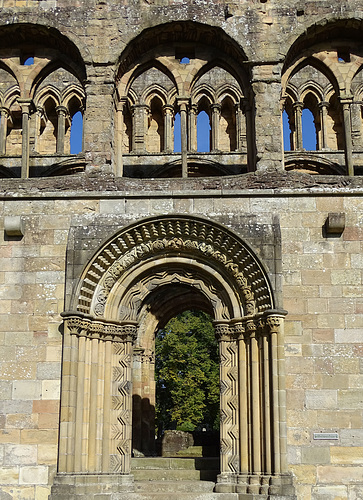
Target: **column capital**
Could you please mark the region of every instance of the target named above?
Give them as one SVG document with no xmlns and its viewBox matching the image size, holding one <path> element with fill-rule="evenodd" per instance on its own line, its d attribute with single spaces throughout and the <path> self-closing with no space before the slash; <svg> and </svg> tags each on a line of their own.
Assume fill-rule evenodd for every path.
<svg viewBox="0 0 363 500">
<path fill-rule="evenodd" d="M 322 109 L 323 108 L 328 108 L 330 105 L 330 103 L 326 101 L 321 101 L 318 105 L 318 107 Z"/>
<path fill-rule="evenodd" d="M 56 107 L 56 112 L 59 114 L 64 114 L 66 116 L 68 114 L 68 110 L 66 106 L 62 105 L 60 105 Z"/>
<path fill-rule="evenodd" d="M 304 103 L 300 101 L 296 101 L 298 102 L 293 103 L 293 109 L 295 110 L 302 111 L 304 104 Z"/>
<path fill-rule="evenodd" d="M 218 341 L 231 341 L 231 331 L 230 322 L 229 320 L 221 321 L 223 320 L 219 321 L 218 320 L 213 322 L 216 337 Z"/>
<path fill-rule="evenodd" d="M 197 104 L 194 103 L 190 105 L 189 112 L 192 113 L 197 114 L 198 112 L 198 108 Z"/>
<path fill-rule="evenodd" d="M 186 111 L 188 106 L 190 105 L 190 98 L 188 97 L 178 97 L 177 99 L 177 103 L 181 110 L 182 111 Z"/>
<path fill-rule="evenodd" d="M 18 102 L 21 107 L 22 111 L 22 113 L 27 113 L 29 114 L 31 110 L 34 106 L 33 101 L 32 99 L 28 99 L 18 98 L 17 102 Z"/>
<path fill-rule="evenodd" d="M 170 104 L 164 104 L 162 110 L 163 108 L 164 113 L 168 113 L 172 114 L 174 110 L 174 106 Z"/>
<path fill-rule="evenodd" d="M 68 329 L 70 335 L 75 335 L 79 337 L 85 337 L 93 339 L 116 342 L 130 342 L 134 343 L 136 339 L 138 322 L 134 321 L 126 321 L 118 322 L 96 319 L 90 315 L 86 315 L 76 312 L 65 312 L 61 314 Z"/>
<path fill-rule="evenodd" d="M 339 101 L 343 107 L 343 111 L 345 109 L 349 109 L 351 104 L 353 103 L 353 96 L 351 95 L 342 95 L 344 96 L 339 96 Z"/>
<path fill-rule="evenodd" d="M 219 103 L 212 103 L 210 107 L 213 112 L 217 112 L 216 111 L 220 112 L 221 110 L 221 104 Z"/>
<path fill-rule="evenodd" d="M 146 109 L 148 110 L 150 109 L 149 105 L 148 105 L 145 103 L 136 103 L 138 104 L 133 104 L 131 107 L 132 110 L 142 109 Z"/>
<path fill-rule="evenodd" d="M 122 97 L 117 101 L 116 106 L 116 110 L 122 112 L 124 108 L 127 104 L 127 97 Z"/>
<path fill-rule="evenodd" d="M 250 111 L 251 111 L 251 104 L 248 98 L 246 97 L 242 97 L 240 103 L 239 103 L 236 104 L 236 107 L 240 106 L 243 112 L 246 113 Z"/>
</svg>

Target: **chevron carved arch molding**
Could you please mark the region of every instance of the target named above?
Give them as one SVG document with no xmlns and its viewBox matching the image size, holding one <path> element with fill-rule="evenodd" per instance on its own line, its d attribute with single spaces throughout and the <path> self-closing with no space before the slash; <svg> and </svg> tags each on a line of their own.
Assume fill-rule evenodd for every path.
<svg viewBox="0 0 363 500">
<path fill-rule="evenodd" d="M 70 301 L 71 310 L 64 314 L 64 330 L 59 469 L 62 474 L 121 474 L 132 492 L 131 460 L 132 444 L 132 381 L 137 379 L 140 362 L 152 365 L 152 345 L 154 333 L 161 323 L 195 301 L 212 314 L 220 352 L 220 404 L 221 408 L 220 471 L 215 491 L 259 495 L 282 495 L 290 481 L 286 479 L 286 430 L 283 374 L 283 317 L 287 312 L 275 309 L 274 295 L 265 268 L 251 248 L 230 230 L 218 224 L 199 217 L 172 215 L 142 220 L 121 230 L 102 245 L 85 267 Z M 150 374 L 149 384 L 154 383 L 153 369 L 145 365 L 142 372 Z M 150 352 L 150 356 L 142 356 L 142 352 Z"/>
<path fill-rule="evenodd" d="M 247 316 L 261 315 L 267 310 L 274 308 L 274 300 L 266 272 L 252 250 L 231 232 L 219 225 L 205 220 L 181 216 L 170 216 L 142 221 L 121 232 L 111 239 L 95 256 L 85 270 L 82 282 L 74 301 L 74 308 L 79 312 L 97 317 L 103 317 L 110 294 L 117 283 L 125 278 L 130 270 L 142 262 L 165 258 L 170 258 L 176 255 L 188 259 L 192 258 L 202 266 L 207 263 L 214 272 L 218 271 L 232 287 L 240 298 L 241 306 L 240 315 Z"/>
</svg>

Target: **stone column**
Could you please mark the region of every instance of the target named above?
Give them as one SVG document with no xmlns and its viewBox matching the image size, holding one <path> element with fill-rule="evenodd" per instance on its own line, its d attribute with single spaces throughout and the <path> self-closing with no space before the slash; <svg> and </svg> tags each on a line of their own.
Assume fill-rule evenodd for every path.
<svg viewBox="0 0 363 500">
<path fill-rule="evenodd" d="M 251 470 L 250 483 L 247 492 L 251 494 L 258 494 L 260 487 L 260 478 L 262 470 L 261 465 L 261 431 L 260 382 L 261 378 L 260 369 L 259 348 L 257 334 L 257 328 L 254 321 L 248 321 L 246 325 L 247 334 L 249 338 L 249 380 L 250 401 L 251 441 Z"/>
<path fill-rule="evenodd" d="M 353 101 L 351 104 L 351 119 L 352 135 L 352 139 L 353 147 L 356 148 L 361 149 L 363 145 L 362 126 L 362 118 L 361 109 L 362 105 L 361 102 L 357 102 Z"/>
<path fill-rule="evenodd" d="M 255 152 L 256 145 L 254 133 L 255 128 L 255 124 L 252 111 L 252 107 L 248 99 L 244 98 L 241 103 L 242 111 L 245 116 L 246 138 L 247 155 L 248 167 L 248 171 L 253 171 L 255 162 L 256 150 Z"/>
<path fill-rule="evenodd" d="M 241 107 L 241 103 L 237 103 L 235 106 L 236 118 L 236 127 L 237 151 L 243 151 L 247 149 L 247 145 L 246 126 L 243 112 Z"/>
<path fill-rule="evenodd" d="M 123 474 L 128 489 L 133 480 L 130 475 L 131 465 L 132 411 L 132 353 L 136 332 L 135 322 L 115 323 L 96 320 L 82 314 L 64 313 L 64 328 L 60 434 L 59 445 L 59 458 L 58 471 L 73 478 L 70 484 L 84 483 L 88 474 L 106 475 Z M 52 499 L 58 496 L 52 494 Z"/>
<path fill-rule="evenodd" d="M 9 110 L 5 108 L 1 108 L 0 111 L 0 154 L 5 156 L 6 152 L 6 148 L 7 128 L 7 122 L 9 115 Z"/>
<path fill-rule="evenodd" d="M 234 325 L 236 335 L 238 339 L 238 367 L 239 389 L 239 431 L 240 469 L 237 480 L 237 493 L 246 493 L 249 479 L 248 476 L 250 468 L 249 451 L 249 431 L 248 427 L 249 415 L 248 416 L 249 403 L 248 399 L 249 393 L 247 384 L 248 378 L 248 341 L 246 341 L 245 332 L 245 326 L 239 322 Z"/>
<path fill-rule="evenodd" d="M 196 105 L 191 105 L 189 111 L 188 132 L 189 130 L 188 139 L 188 150 L 192 152 L 196 152 L 197 150 L 197 120 L 198 110 Z"/>
<path fill-rule="evenodd" d="M 165 104 L 163 108 L 164 118 L 164 151 L 168 153 L 169 153 L 173 152 L 172 129 L 172 125 L 174 110 L 173 106 L 169 104 Z"/>
<path fill-rule="evenodd" d="M 302 124 L 302 117 L 303 103 L 301 102 L 295 102 L 293 105 L 294 112 L 295 116 L 295 125 L 294 144 L 295 150 L 302 150 L 303 148 Z"/>
<path fill-rule="evenodd" d="M 228 323 L 219 322 L 215 324 L 216 336 L 219 342 L 220 362 L 220 388 L 221 426 L 220 431 L 221 447 L 220 466 L 221 472 L 217 479 L 216 492 L 220 493 L 227 492 L 235 492 L 239 470 L 240 461 L 239 452 L 239 412 L 238 389 L 238 348 L 237 343 L 233 336 L 233 331 Z"/>
<path fill-rule="evenodd" d="M 116 109 L 116 126 L 115 137 L 116 149 L 115 170 L 115 174 L 118 178 L 123 176 L 123 153 L 122 149 L 123 143 L 123 138 L 124 116 L 124 110 L 127 103 L 126 98 L 120 100 L 117 104 Z"/>
<path fill-rule="evenodd" d="M 292 478 L 288 475 L 287 458 L 287 437 L 286 414 L 285 362 L 284 347 L 284 318 L 286 311 L 277 311 L 266 311 L 266 323 L 267 333 L 270 337 L 271 345 L 272 376 L 271 385 L 272 429 L 272 449 L 273 467 L 271 479 L 271 485 L 269 489 L 269 494 L 287 494 L 292 487 Z"/>
<path fill-rule="evenodd" d="M 211 131 L 212 129 L 211 138 L 211 151 L 218 151 L 219 147 L 219 128 L 221 109 L 221 105 L 218 103 L 216 103 L 211 105 L 211 110 L 212 114 L 211 119 Z"/>
<path fill-rule="evenodd" d="M 323 101 L 319 103 L 320 115 L 321 132 L 320 133 L 320 149 L 324 149 L 323 150 L 327 149 L 328 140 L 327 139 L 327 109 L 330 103 Z"/>
<path fill-rule="evenodd" d="M 181 137 L 182 171 L 182 177 L 186 178 L 188 175 L 187 152 L 188 141 L 187 140 L 187 111 L 188 107 L 189 99 L 185 98 L 178 98 L 178 103 L 180 111 L 181 121 Z"/>
<path fill-rule="evenodd" d="M 340 101 L 342 105 L 343 111 L 344 130 L 345 140 L 345 151 L 346 169 L 349 176 L 354 176 L 354 170 L 352 150 L 352 143 L 351 124 L 350 105 L 351 107 L 352 98 L 348 97 L 349 98 L 341 98 Z"/>
<path fill-rule="evenodd" d="M 34 131 L 33 129 L 34 141 L 33 148 L 36 153 L 39 153 L 39 141 L 40 129 L 44 115 L 44 110 L 45 109 L 40 106 L 38 106 L 34 115 Z"/>
<path fill-rule="evenodd" d="M 148 106 L 144 104 L 138 104 L 132 106 L 132 153 L 145 153 L 146 151 L 145 139 L 148 127 L 148 116 L 150 111 Z"/>
<path fill-rule="evenodd" d="M 68 109 L 64 106 L 61 105 L 56 107 L 57 117 L 57 134 L 56 153 L 59 154 L 64 154 L 65 146 L 65 135 L 66 117 L 68 113 Z"/>
<path fill-rule="evenodd" d="M 29 120 L 31 109 L 32 104 L 32 100 L 28 99 L 18 99 L 18 103 L 20 104 L 22 112 L 22 150 L 21 173 L 21 178 L 29 178 Z"/>
</svg>

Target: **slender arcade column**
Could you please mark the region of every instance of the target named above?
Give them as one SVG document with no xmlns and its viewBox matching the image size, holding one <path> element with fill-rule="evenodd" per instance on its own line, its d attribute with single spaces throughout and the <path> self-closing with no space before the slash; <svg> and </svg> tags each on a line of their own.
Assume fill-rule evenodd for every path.
<svg viewBox="0 0 363 500">
<path fill-rule="evenodd" d="M 241 104 L 239 103 L 235 105 L 236 121 L 236 132 L 237 138 L 236 145 L 237 151 L 242 151 L 246 149 L 247 147 L 246 127 L 244 121 L 244 117 L 243 112 L 241 108 Z"/>
<path fill-rule="evenodd" d="M 18 99 L 18 103 L 20 104 L 22 112 L 22 149 L 21 172 L 21 178 L 29 178 L 29 119 L 32 102 L 32 100 L 28 99 Z"/>
<path fill-rule="evenodd" d="M 182 98 L 178 98 L 178 102 L 180 110 L 181 122 L 181 143 L 182 165 L 182 177 L 184 178 L 188 177 L 187 151 L 187 145 L 188 147 L 187 138 L 187 107 L 190 99 Z"/>
<path fill-rule="evenodd" d="M 126 99 L 122 99 L 117 103 L 116 112 L 116 161 L 115 174 L 118 178 L 123 176 L 123 157 L 122 144 L 123 138 L 124 116 L 124 109 L 127 104 Z"/>
<path fill-rule="evenodd" d="M 321 138 L 320 149 L 326 149 L 327 147 L 328 142 L 327 137 L 327 109 L 329 105 L 329 103 L 324 101 L 319 103 L 320 115 L 321 131 L 321 135 L 320 133 Z"/>
<path fill-rule="evenodd" d="M 302 123 L 302 117 L 303 103 L 301 102 L 297 102 L 293 104 L 293 108 L 295 113 L 295 140 L 294 142 L 295 150 L 299 150 L 303 149 Z"/>
<path fill-rule="evenodd" d="M 354 170 L 352 150 L 352 143 L 351 124 L 350 107 L 352 100 L 351 98 L 340 99 L 343 109 L 344 128 L 345 142 L 345 152 L 346 166 L 347 172 L 349 176 L 354 176 Z"/>
<path fill-rule="evenodd" d="M 216 103 L 211 105 L 212 115 L 212 120 L 211 126 L 212 124 L 211 145 L 211 151 L 217 151 L 219 147 L 219 126 L 221 110 L 221 105 L 218 103 Z"/>
<path fill-rule="evenodd" d="M 164 105 L 163 109 L 164 115 L 164 151 L 169 153 L 173 151 L 172 131 L 172 127 L 173 113 L 174 109 L 172 105 L 166 104 L 168 105 Z"/>
<path fill-rule="evenodd" d="M 188 131 L 189 132 L 188 137 L 188 150 L 192 152 L 196 152 L 197 150 L 197 120 L 198 110 L 196 105 L 191 105 L 189 110 Z"/>
<path fill-rule="evenodd" d="M 145 138 L 147 131 L 147 124 L 149 109 L 147 105 L 143 104 L 140 104 L 132 106 L 132 151 L 135 153 L 144 153 L 146 149 L 145 146 Z"/>
<path fill-rule="evenodd" d="M 7 127 L 7 122 L 9 114 L 9 111 L 5 108 L 1 108 L 0 111 L 0 154 L 2 155 L 6 154 L 6 147 Z"/>
<path fill-rule="evenodd" d="M 66 118 L 68 111 L 66 107 L 64 106 L 57 106 L 56 110 L 57 114 L 58 121 L 57 124 L 57 135 L 56 152 L 59 154 L 64 154 L 65 146 L 65 132 Z"/>
</svg>

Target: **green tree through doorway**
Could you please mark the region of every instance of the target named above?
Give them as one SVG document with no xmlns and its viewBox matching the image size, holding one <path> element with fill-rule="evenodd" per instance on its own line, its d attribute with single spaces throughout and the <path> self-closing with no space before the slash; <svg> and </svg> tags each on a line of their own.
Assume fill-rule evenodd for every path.
<svg viewBox="0 0 363 500">
<path fill-rule="evenodd" d="M 210 430 L 219 430 L 219 361 L 218 346 L 215 336 L 211 316 L 201 311 L 185 311 L 170 320 L 164 328 L 158 331 L 156 338 L 156 363 L 155 367 L 156 381 L 156 423 L 159 437 L 165 429 L 175 429 L 187 431 L 193 431 L 200 426 Z"/>
</svg>

